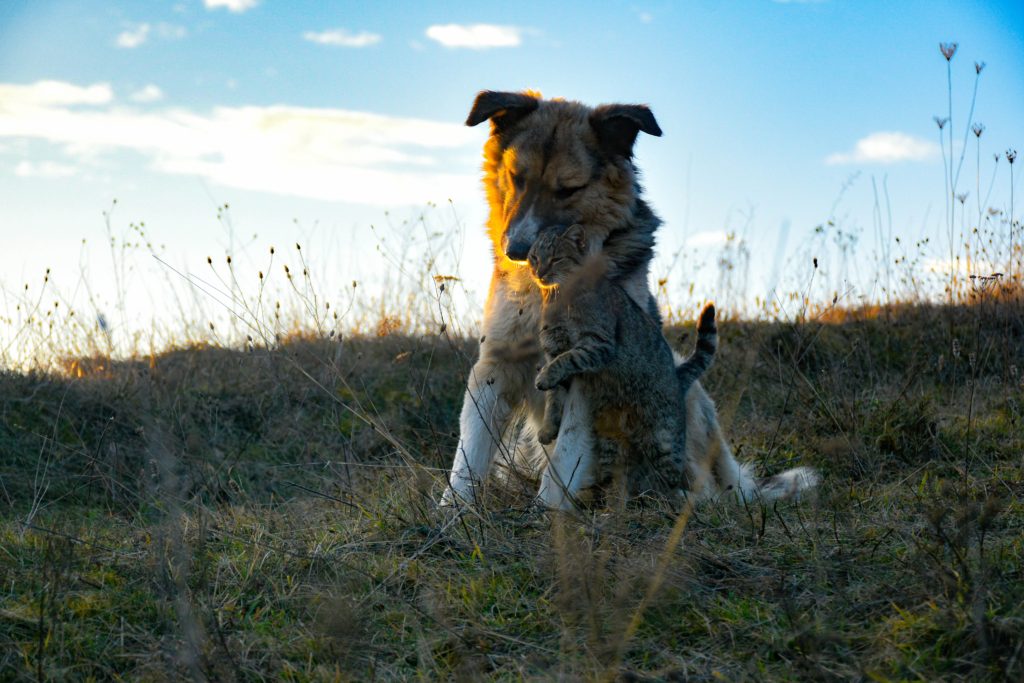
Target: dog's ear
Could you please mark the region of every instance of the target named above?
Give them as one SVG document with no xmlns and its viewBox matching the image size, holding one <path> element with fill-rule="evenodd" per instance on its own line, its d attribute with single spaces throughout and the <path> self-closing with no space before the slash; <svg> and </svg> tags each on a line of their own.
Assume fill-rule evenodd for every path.
<svg viewBox="0 0 1024 683">
<path fill-rule="evenodd" d="M 611 105 L 602 105 L 594 109 L 590 117 L 590 122 L 595 131 L 602 146 L 610 155 L 628 158 L 632 157 L 633 146 L 638 133 L 642 131 L 650 135 L 661 136 L 662 132 L 649 108 L 643 105 L 633 105 L 613 104 Z"/>
<path fill-rule="evenodd" d="M 490 119 L 493 125 L 492 133 L 501 133 L 538 108 L 538 98 L 527 93 L 488 91 L 481 91 L 476 98 L 466 121 L 466 126 L 475 126 L 485 120 Z"/>
</svg>

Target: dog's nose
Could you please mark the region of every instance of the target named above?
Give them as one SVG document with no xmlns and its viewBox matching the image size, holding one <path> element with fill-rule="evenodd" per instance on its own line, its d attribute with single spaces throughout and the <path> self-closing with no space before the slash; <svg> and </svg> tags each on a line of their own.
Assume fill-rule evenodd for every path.
<svg viewBox="0 0 1024 683">
<path fill-rule="evenodd" d="M 517 261 L 522 261 L 526 260 L 531 246 L 529 243 L 522 241 L 514 241 L 509 243 L 506 249 L 506 255 L 510 260 Z"/>
</svg>

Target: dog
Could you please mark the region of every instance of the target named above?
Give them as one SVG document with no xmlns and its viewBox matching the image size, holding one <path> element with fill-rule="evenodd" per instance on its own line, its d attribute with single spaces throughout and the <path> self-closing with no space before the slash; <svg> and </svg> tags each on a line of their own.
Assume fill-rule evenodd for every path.
<svg viewBox="0 0 1024 683">
<path fill-rule="evenodd" d="M 584 225 L 590 254 L 603 254 L 607 276 L 660 325 L 661 318 L 648 282 L 656 231 L 661 222 L 644 200 L 632 154 L 639 133 L 661 137 L 662 131 L 647 105 L 609 104 L 593 107 L 563 99 L 543 99 L 539 92 L 479 92 L 465 122 L 470 127 L 490 120 L 491 132 L 484 146 L 483 180 L 490 211 L 487 226 L 493 249 L 494 266 L 485 308 L 479 358 L 470 373 L 460 418 L 460 436 L 441 506 L 478 502 L 482 487 L 497 465 L 505 472 L 539 478 L 538 501 L 547 508 L 571 510 L 578 493 L 592 484 L 594 435 L 585 399 L 574 382 L 567 391 L 558 436 L 553 448 L 542 447 L 536 436 L 543 423 L 545 395 L 535 387 L 535 376 L 544 359 L 539 342 L 542 296 L 526 262 L 533 241 L 545 230 L 576 224 Z M 780 497 L 810 486 L 816 474 L 793 470 L 776 480 L 758 482 L 734 459 L 718 424 L 713 405 L 698 382 L 686 394 L 688 475 L 691 493 L 704 498 L 729 489 L 744 497 Z"/>
</svg>

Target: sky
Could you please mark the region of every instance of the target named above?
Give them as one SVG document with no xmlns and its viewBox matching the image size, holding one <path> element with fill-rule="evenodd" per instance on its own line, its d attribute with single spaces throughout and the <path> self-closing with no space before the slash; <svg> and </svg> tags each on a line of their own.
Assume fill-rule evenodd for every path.
<svg viewBox="0 0 1024 683">
<path fill-rule="evenodd" d="M 1024 145 L 1024 3 L 842 0 L 755 0 L 668 2 L 413 2 L 357 3 L 268 0 L 78 1 L 2 0 L 0 9 L 0 314 L 10 318 L 51 268 L 50 286 L 74 306 L 85 298 L 97 313 L 127 296 L 134 302 L 119 324 L 144 327 L 152 317 L 171 315 L 166 289 L 232 254 L 255 271 L 265 267 L 278 278 L 286 250 L 303 241 L 326 298 L 341 298 L 354 279 L 381 292 L 398 286 L 395 264 L 420 261 L 436 239 L 468 291 L 462 315 L 476 318 L 491 270 L 479 169 L 487 125 L 469 129 L 462 124 L 477 91 L 530 89 L 591 104 L 622 102 L 649 104 L 665 134 L 660 138 L 641 136 L 635 152 L 648 199 L 663 220 L 653 277 L 704 297 L 733 296 L 732 307 L 766 296 L 791 272 L 807 272 L 805 259 L 820 257 L 832 288 L 868 297 L 878 281 L 873 267 L 898 236 L 906 243 L 946 235 L 943 153 L 934 116 L 947 117 L 947 64 L 938 43 L 958 42 L 952 63 L 954 158 L 958 160 L 968 123 L 985 123 L 980 140 L 971 133 L 958 190 L 968 194 L 962 219 L 976 214 L 978 197 L 996 172 L 989 204 L 1009 210 L 1009 167 L 992 156 Z M 716 264 L 729 233 L 744 241 L 751 265 L 739 295 Z M 125 274 L 107 242 L 135 234 L 130 226 L 141 222 L 161 261 L 137 248 Z M 844 270 L 836 266 L 837 229 L 857 238 L 856 256 Z M 967 119 L 977 62 L 983 62 L 974 116 Z M 944 250 L 933 242 L 929 259 L 940 260 Z M 282 256 L 264 264 L 275 244 Z M 834 222 L 823 236 L 814 227 Z M 422 227 L 422 238 L 402 236 Z"/>
</svg>

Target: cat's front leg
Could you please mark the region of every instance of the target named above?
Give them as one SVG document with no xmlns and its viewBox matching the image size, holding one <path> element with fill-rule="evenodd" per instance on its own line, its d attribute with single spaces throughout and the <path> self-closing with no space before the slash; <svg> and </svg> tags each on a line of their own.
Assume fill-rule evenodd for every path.
<svg viewBox="0 0 1024 683">
<path fill-rule="evenodd" d="M 567 390 L 559 385 L 545 393 L 545 407 L 542 425 L 537 433 L 538 440 L 541 444 L 548 445 L 556 439 L 558 434 Z"/>
</svg>

